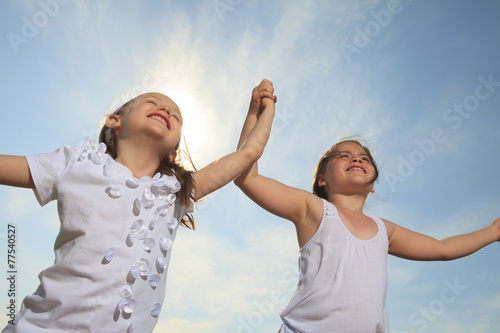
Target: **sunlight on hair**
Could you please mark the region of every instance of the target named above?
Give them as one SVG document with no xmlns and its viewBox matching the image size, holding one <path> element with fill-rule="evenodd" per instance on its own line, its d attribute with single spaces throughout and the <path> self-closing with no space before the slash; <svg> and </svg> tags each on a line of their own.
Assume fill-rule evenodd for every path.
<svg viewBox="0 0 500 333">
<path fill-rule="evenodd" d="M 176 89 L 169 89 L 164 93 L 168 96 L 179 106 L 183 119 L 183 135 L 181 142 L 180 149 L 185 151 L 189 150 L 190 155 L 195 156 L 201 152 L 205 143 L 207 134 L 206 129 L 206 125 L 207 121 L 206 116 L 197 106 L 195 100 L 186 90 Z M 182 153 L 182 158 L 181 163 L 190 169 L 190 163 L 183 160 L 187 157 Z"/>
</svg>

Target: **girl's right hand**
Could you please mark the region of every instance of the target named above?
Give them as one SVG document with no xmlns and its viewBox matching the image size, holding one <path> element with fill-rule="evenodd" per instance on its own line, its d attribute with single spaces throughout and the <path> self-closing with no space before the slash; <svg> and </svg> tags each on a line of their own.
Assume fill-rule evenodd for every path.
<svg viewBox="0 0 500 333">
<path fill-rule="evenodd" d="M 251 100 L 249 108 L 249 112 L 254 112 L 259 114 L 263 111 L 264 105 L 262 105 L 263 98 L 268 98 L 272 100 L 276 103 L 277 99 L 273 94 L 274 92 L 274 88 L 272 82 L 264 78 L 259 85 L 253 89 L 252 94 Z"/>
<path fill-rule="evenodd" d="M 266 97 L 262 99 L 260 107 L 261 108 L 260 112 L 261 114 L 264 110 L 265 109 L 271 106 L 274 106 L 275 102 L 274 99 L 268 98 Z"/>
</svg>

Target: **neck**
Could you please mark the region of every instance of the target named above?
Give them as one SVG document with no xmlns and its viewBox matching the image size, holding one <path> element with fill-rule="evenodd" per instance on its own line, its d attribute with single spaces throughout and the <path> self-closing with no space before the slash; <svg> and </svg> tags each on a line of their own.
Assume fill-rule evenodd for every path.
<svg viewBox="0 0 500 333">
<path fill-rule="evenodd" d="M 125 166 L 131 171 L 134 177 L 139 179 L 144 176 L 148 176 L 152 177 L 155 173 L 162 159 L 158 152 L 147 148 L 144 144 L 140 147 L 135 147 L 122 141 L 117 148 L 117 156 L 116 161 Z"/>
<path fill-rule="evenodd" d="M 367 196 L 361 195 L 353 195 L 333 194 L 329 194 L 328 200 L 332 203 L 339 209 L 353 213 L 363 213 L 363 209 Z"/>
</svg>

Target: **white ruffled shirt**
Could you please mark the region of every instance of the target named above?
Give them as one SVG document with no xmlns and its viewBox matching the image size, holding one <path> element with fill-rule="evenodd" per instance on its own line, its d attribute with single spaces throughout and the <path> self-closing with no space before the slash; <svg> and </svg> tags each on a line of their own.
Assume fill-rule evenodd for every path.
<svg viewBox="0 0 500 333">
<path fill-rule="evenodd" d="M 181 187 L 176 177 L 157 174 L 153 177 L 134 178 L 130 170 L 112 159 L 105 151 L 106 146 L 87 139 L 86 146 L 62 147 L 55 152 L 26 156 L 36 189 L 35 195 L 42 206 L 53 200 L 57 200 L 61 227 L 55 243 L 55 264 L 39 274 L 40 284 L 36 292 L 24 299 L 20 312 L 16 317 L 16 326 L 8 325 L 3 332 L 107 332 L 152 332 L 157 322 L 164 298 L 171 249 L 180 220 L 189 211 L 177 203 L 175 194 Z"/>
</svg>

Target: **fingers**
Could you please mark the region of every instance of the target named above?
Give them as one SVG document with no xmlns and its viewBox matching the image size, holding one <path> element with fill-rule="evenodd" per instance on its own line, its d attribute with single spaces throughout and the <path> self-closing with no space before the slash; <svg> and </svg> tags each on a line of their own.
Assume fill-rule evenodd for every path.
<svg viewBox="0 0 500 333">
<path fill-rule="evenodd" d="M 255 112 L 259 115 L 262 111 L 264 106 L 262 102 L 264 98 L 268 98 L 276 103 L 278 98 L 274 94 L 274 90 L 273 83 L 269 80 L 263 79 L 259 85 L 253 89 L 252 94 L 249 110 L 251 113 Z"/>
<path fill-rule="evenodd" d="M 253 98 L 256 100 L 260 100 L 265 97 L 269 98 L 274 99 L 274 89 L 273 85 L 271 81 L 266 79 L 263 79 L 261 83 L 253 90 Z"/>
<path fill-rule="evenodd" d="M 267 107 L 275 104 L 274 99 L 272 98 L 265 97 L 264 99 L 263 97 L 261 104 L 261 108 L 263 109 Z"/>
</svg>

